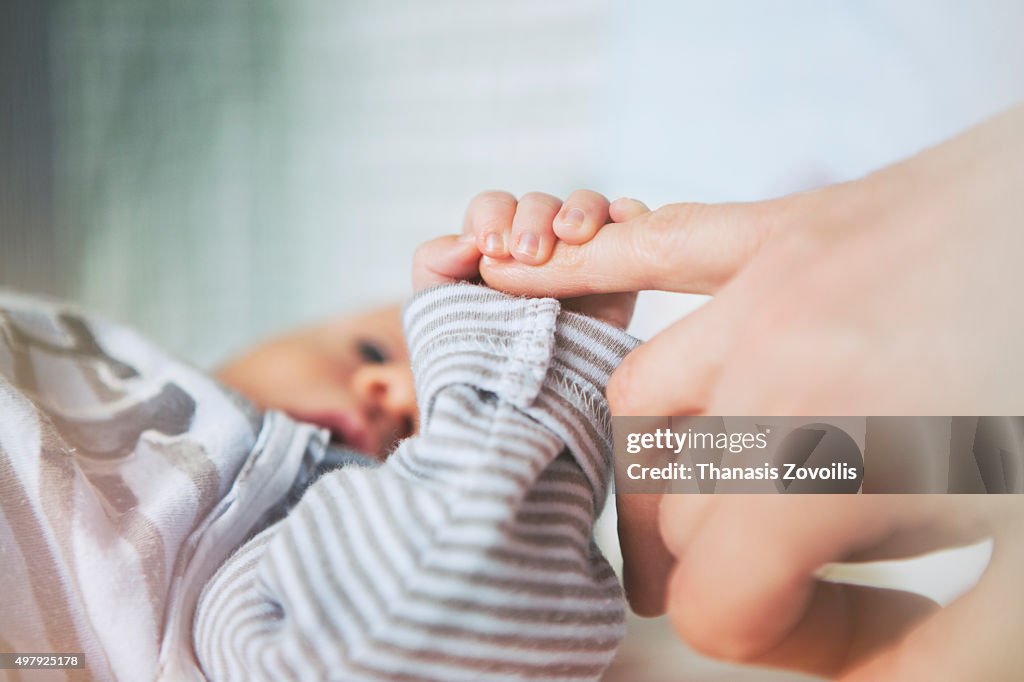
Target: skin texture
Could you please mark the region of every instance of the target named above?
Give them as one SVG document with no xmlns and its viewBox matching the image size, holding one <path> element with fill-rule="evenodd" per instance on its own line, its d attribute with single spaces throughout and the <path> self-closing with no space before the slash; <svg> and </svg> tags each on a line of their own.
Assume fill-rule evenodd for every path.
<svg viewBox="0 0 1024 682">
<path fill-rule="evenodd" d="M 520 243 L 524 234 L 529 234 L 537 244 L 551 245 L 564 234 L 581 243 L 607 224 L 622 223 L 648 213 L 647 205 L 632 199 L 620 199 L 613 202 L 595 192 L 580 190 L 571 194 L 564 204 L 552 196 L 540 193 L 530 193 L 517 200 L 513 195 L 498 191 L 482 192 L 471 201 L 466 214 L 462 234 L 445 236 L 427 242 L 420 246 L 414 256 L 412 281 L 415 291 L 445 283 L 480 280 L 481 273 L 502 263 L 532 263 L 551 256 L 549 248 L 539 256 L 520 253 L 513 247 L 510 252 L 504 245 Z M 565 307 L 603 320 L 624 329 L 631 319 L 636 299 L 635 290 L 560 298 Z M 573 215 L 570 223 L 566 224 L 566 215 Z"/>
<path fill-rule="evenodd" d="M 487 284 L 516 294 L 579 297 L 650 289 L 715 295 L 706 306 L 676 322 L 632 353 L 613 376 L 607 394 L 615 415 L 744 414 L 903 415 L 1024 414 L 1024 321 L 1019 298 L 1024 288 L 1024 163 L 1024 107 L 1018 107 L 944 144 L 858 180 L 799 195 L 749 204 L 673 204 L 583 232 L 589 239 L 555 241 L 548 258 L 491 257 L 480 262 L 480 275 Z M 718 497 L 617 495 L 627 594 L 639 614 L 669 613 L 680 636 L 704 652 L 725 659 L 798 669 L 847 680 L 1015 680 L 1024 668 L 1024 583 L 1024 504 L 1019 497 Z M 994 559 L 978 587 L 944 610 L 908 594 L 817 583 L 812 574 L 822 562 L 906 555 L 988 536 L 996 538 Z"/>
<path fill-rule="evenodd" d="M 263 409 L 274 408 L 300 419 L 331 429 L 335 440 L 379 459 L 386 457 L 397 441 L 413 434 L 416 427 L 416 408 L 414 386 L 402 330 L 398 306 L 389 306 L 292 332 L 259 345 L 225 364 L 216 374 L 219 380 L 243 394 Z"/>
<path fill-rule="evenodd" d="M 701 652 L 721 659 L 795 669 L 843 680 L 1015 680 L 1024 664 L 1018 641 L 1024 632 L 1024 592 L 1018 579 L 1024 563 L 1024 501 L 1018 496 L 801 496 L 800 500 L 779 496 L 708 496 L 666 495 L 659 509 L 661 535 L 674 562 L 664 581 L 667 609 L 678 634 Z M 820 564 L 838 559 L 863 560 L 898 557 L 975 541 L 984 537 L 994 537 L 997 549 L 985 575 L 973 590 L 944 610 L 917 595 L 818 582 L 811 575 Z"/>
</svg>

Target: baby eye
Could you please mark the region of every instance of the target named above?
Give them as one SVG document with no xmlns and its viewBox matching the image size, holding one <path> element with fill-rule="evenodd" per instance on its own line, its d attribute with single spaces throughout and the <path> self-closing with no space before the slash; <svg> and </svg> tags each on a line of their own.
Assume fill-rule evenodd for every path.
<svg viewBox="0 0 1024 682">
<path fill-rule="evenodd" d="M 371 341 L 359 341 L 357 347 L 358 353 L 362 361 L 372 364 L 383 364 L 389 360 L 388 354 L 377 344 Z"/>
</svg>

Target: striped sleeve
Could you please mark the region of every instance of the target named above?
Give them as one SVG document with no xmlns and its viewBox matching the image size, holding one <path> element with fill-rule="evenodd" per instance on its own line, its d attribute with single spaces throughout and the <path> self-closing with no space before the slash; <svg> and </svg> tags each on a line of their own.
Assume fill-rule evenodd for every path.
<svg viewBox="0 0 1024 682">
<path fill-rule="evenodd" d="M 519 299 L 471 285 L 454 285 L 423 292 L 406 307 L 405 321 L 421 413 L 421 429 L 376 469 L 349 467 L 321 476 L 287 517 L 244 546 L 214 577 L 201 599 L 193 633 L 197 656 L 209 679 L 410 680 L 591 680 L 600 678 L 623 634 L 624 607 L 618 579 L 592 540 L 592 525 L 606 495 L 610 470 L 609 416 L 603 392 L 608 375 L 636 342 L 620 330 L 563 310 L 554 299 Z"/>
</svg>

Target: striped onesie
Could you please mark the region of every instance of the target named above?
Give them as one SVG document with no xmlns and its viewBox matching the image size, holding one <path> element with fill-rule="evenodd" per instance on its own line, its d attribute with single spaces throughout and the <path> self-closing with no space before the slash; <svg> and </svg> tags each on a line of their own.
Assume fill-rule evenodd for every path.
<svg viewBox="0 0 1024 682">
<path fill-rule="evenodd" d="M 592 524 L 607 495 L 610 464 L 609 416 L 602 392 L 608 375 L 637 341 L 617 329 L 564 310 L 553 299 L 521 299 L 471 285 L 451 285 L 420 293 L 405 309 L 405 328 L 415 375 L 421 428 L 379 467 L 352 465 L 330 469 L 324 432 L 274 412 L 259 415 L 244 401 L 201 374 L 162 355 L 132 333 L 67 309 L 11 296 L 0 296 L 0 566 L 11 589 L 0 612 L 0 651 L 81 651 L 88 668 L 64 673 L 71 679 L 267 680 L 583 680 L 600 678 L 623 634 L 623 603 L 617 578 L 592 541 Z"/>
</svg>

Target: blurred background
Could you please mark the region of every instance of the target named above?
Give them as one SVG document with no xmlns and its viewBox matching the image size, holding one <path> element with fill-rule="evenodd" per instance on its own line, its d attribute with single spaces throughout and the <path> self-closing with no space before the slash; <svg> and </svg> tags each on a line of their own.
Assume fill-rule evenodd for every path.
<svg viewBox="0 0 1024 682">
<path fill-rule="evenodd" d="M 481 189 L 541 190 L 562 196 L 579 186 L 648 202 L 754 200 L 852 178 L 923 148 L 1024 98 L 1024 4 L 1016 0 L 903 0 L 746 2 L 526 0 L 434 1 L 200 0 L 4 0 L 0 9 L 0 285 L 69 298 L 140 329 L 190 362 L 208 368 L 268 332 L 406 296 L 411 255 L 419 241 L 459 229 L 465 204 Z M 710 664 L 684 651 L 662 621 L 637 621 L 610 679 L 644 681 L 688 679 L 793 679 Z M 645 338 L 701 301 L 697 297 L 644 294 L 632 331 Z"/>
</svg>

